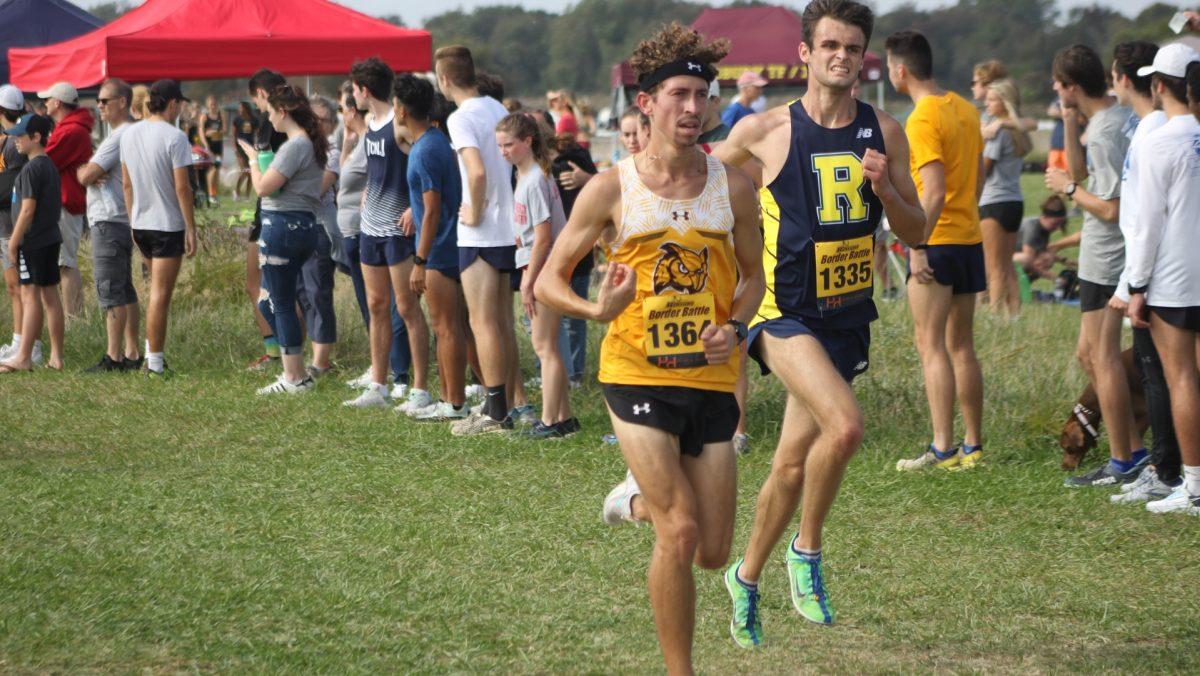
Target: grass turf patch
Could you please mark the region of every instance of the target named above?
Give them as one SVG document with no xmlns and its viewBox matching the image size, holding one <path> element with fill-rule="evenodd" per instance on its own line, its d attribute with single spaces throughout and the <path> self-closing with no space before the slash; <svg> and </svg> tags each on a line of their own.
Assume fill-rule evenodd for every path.
<svg viewBox="0 0 1200 676">
<path fill-rule="evenodd" d="M 102 318 L 95 312 L 69 326 L 66 375 L 44 372 L 0 377 L 0 668 L 9 671 L 394 671 L 645 672 L 661 668 L 644 579 L 653 537 L 651 528 L 607 528 L 599 520 L 600 500 L 625 471 L 616 448 L 599 443 L 608 423 L 594 378 L 572 396 L 585 430 L 571 439 L 533 443 L 504 436 L 454 439 L 444 425 L 413 423 L 387 410 L 351 411 L 339 405 L 353 394 L 340 383 L 365 368 L 365 338 L 345 277 L 339 276 L 340 369 L 305 397 L 265 399 L 252 394 L 267 378 L 242 370 L 259 348 L 240 281 L 243 243 L 210 225 L 205 254 L 188 267 L 173 315 L 167 357 L 180 376 L 166 383 L 131 375 L 86 376 L 77 371 L 102 351 Z M 705 672 L 1186 670 L 1200 646 L 1200 599 L 1186 592 L 1200 573 L 1194 519 L 1109 505 L 1107 491 L 1063 489 L 1055 435 L 1083 381 L 1072 357 L 1078 310 L 1062 306 L 1028 306 L 1018 324 L 980 316 L 977 343 L 985 372 L 987 465 L 970 472 L 898 474 L 895 459 L 916 454 L 928 440 L 927 414 L 906 306 L 881 302 L 869 372 L 855 383 L 868 425 L 863 449 L 852 463 L 826 530 L 827 577 L 840 622 L 834 629 L 808 625 L 789 606 L 781 545 L 762 582 L 766 646 L 755 654 L 738 650 L 728 637 L 729 603 L 718 574 L 699 571 L 695 662 Z M 747 539 L 757 490 L 766 476 L 782 413 L 782 392 L 776 380 L 751 376 L 751 454 L 740 460 L 735 558 Z"/>
</svg>

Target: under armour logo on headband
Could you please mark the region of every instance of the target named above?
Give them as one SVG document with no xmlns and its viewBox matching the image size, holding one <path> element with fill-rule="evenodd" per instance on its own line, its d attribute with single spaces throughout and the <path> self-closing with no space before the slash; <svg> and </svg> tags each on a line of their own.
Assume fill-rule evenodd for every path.
<svg viewBox="0 0 1200 676">
<path fill-rule="evenodd" d="M 699 63 L 688 62 L 687 67 L 690 70 L 694 70 L 697 72 L 704 72 L 702 67 Z"/>
</svg>

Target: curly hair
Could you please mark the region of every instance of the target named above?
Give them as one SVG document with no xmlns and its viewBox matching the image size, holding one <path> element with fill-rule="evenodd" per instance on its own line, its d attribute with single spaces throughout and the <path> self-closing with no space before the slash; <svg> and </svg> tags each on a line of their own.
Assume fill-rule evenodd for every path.
<svg viewBox="0 0 1200 676">
<path fill-rule="evenodd" d="M 704 36 L 692 28 L 673 21 L 661 29 L 654 35 L 638 44 L 629 61 L 630 66 L 636 75 L 640 78 L 671 62 L 687 59 L 691 59 L 708 64 L 716 64 L 726 56 L 730 49 L 730 41 L 724 38 L 706 42 Z"/>
</svg>

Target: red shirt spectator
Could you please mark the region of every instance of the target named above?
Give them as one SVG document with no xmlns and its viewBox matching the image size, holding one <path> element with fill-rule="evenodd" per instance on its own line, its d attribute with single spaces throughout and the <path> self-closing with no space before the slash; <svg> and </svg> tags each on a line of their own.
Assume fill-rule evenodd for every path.
<svg viewBox="0 0 1200 676">
<path fill-rule="evenodd" d="M 74 215 L 83 214 L 86 210 L 86 194 L 76 175 L 78 168 L 88 162 L 93 152 L 91 134 L 94 122 L 91 112 L 83 108 L 76 108 L 65 115 L 57 124 L 51 135 L 45 151 L 60 173 L 63 209 Z"/>
</svg>

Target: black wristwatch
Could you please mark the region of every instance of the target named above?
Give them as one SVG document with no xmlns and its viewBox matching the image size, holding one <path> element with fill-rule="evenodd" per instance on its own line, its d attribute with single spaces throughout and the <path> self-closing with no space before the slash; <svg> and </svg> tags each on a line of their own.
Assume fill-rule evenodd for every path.
<svg viewBox="0 0 1200 676">
<path fill-rule="evenodd" d="M 1131 286 L 1128 288 L 1129 294 L 1146 294 L 1148 290 L 1148 285 L 1147 285 L 1137 287 Z"/>
<path fill-rule="evenodd" d="M 1076 182 L 1072 181 L 1065 187 L 1064 194 L 1069 198 L 1073 196 L 1079 186 Z"/>
<path fill-rule="evenodd" d="M 911 249 L 920 250 L 927 250 L 930 246 L 926 243 L 919 243 L 921 244 L 914 245 Z"/>
<path fill-rule="evenodd" d="M 420 255 L 414 254 L 413 261 L 416 266 L 426 266 L 428 262 L 426 258 L 421 257 Z"/>
<path fill-rule="evenodd" d="M 736 319 L 731 318 L 725 323 L 733 327 L 739 343 L 740 344 L 745 341 L 748 335 L 748 329 L 746 324 Z"/>
</svg>

